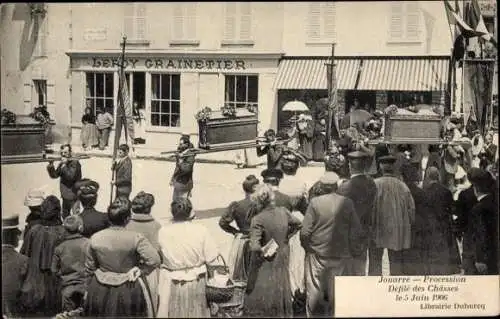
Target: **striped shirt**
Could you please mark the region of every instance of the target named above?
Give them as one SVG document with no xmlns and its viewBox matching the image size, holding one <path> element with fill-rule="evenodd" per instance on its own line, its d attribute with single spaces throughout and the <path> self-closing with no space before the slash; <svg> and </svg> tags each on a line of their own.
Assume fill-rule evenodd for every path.
<svg viewBox="0 0 500 319">
<path fill-rule="evenodd" d="M 113 117 L 110 113 L 106 112 L 107 113 L 101 113 L 97 115 L 96 124 L 97 128 L 99 129 L 103 129 L 112 127 L 113 123 Z"/>
</svg>

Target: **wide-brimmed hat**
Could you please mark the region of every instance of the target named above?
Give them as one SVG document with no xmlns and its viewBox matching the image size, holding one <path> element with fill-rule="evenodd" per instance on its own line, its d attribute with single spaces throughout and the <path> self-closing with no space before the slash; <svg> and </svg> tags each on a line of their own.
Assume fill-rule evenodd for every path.
<svg viewBox="0 0 500 319">
<path fill-rule="evenodd" d="M 325 184 L 331 185 L 336 184 L 339 180 L 340 179 L 338 175 L 334 172 L 328 171 L 324 173 L 324 175 L 319 179 L 320 183 Z"/>
<path fill-rule="evenodd" d="M 280 169 L 276 169 L 270 168 L 271 169 L 266 169 L 262 171 L 261 176 L 265 179 L 273 178 L 276 179 L 282 179 L 283 177 L 283 173 Z"/>
<path fill-rule="evenodd" d="M 29 190 L 27 195 L 26 196 L 24 201 L 24 205 L 30 207 L 36 206 L 40 206 L 47 195 L 44 189 L 40 188 L 34 188 Z"/>
</svg>

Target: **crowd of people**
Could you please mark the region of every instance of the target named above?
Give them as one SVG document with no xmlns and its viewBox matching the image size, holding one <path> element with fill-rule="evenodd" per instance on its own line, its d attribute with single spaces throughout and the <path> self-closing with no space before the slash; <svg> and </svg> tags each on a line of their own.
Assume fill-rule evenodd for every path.
<svg viewBox="0 0 500 319">
<path fill-rule="evenodd" d="M 245 291 L 240 314 L 246 317 L 334 316 L 334 276 L 382 276 L 384 250 L 388 251 L 390 275 L 471 275 L 498 274 L 498 161 L 489 163 L 484 167 L 458 165 L 451 188 L 445 175 L 444 148 L 435 150 L 439 155 L 432 159 L 432 146 L 422 179 L 421 162 L 413 163 L 404 146 L 374 152 L 360 141 L 346 146 L 336 145 L 324 157 L 324 175 L 311 186 L 300 178 L 301 162 L 296 153 L 278 149 L 273 132 L 268 131 L 268 144 L 257 147 L 260 155 L 268 155 L 268 165 L 260 177 L 249 174 L 242 183 L 244 198 L 232 202 L 220 218 L 219 224 L 222 230 L 235 236 L 227 262 L 231 281 L 245 283 Z M 23 235 L 19 229 L 19 217 L 2 214 L 2 247 L 3 313 L 9 317 L 68 317 L 74 314 L 91 317 L 208 317 L 215 315 L 207 290 L 210 268 L 220 264 L 222 256 L 213 236 L 206 227 L 193 221 L 196 217 L 190 200 L 194 159 L 188 152 L 192 147 L 188 136 L 182 136 L 171 185 L 174 189 L 171 206 L 172 222 L 162 225 L 151 216 L 155 202 L 154 195 L 142 191 L 130 200 L 132 185 L 131 163 L 126 145 L 120 146 L 118 160 L 113 164 L 115 197 L 105 213 L 94 209 L 99 195 L 99 183 L 82 177 L 80 163 L 71 157 L 71 146 L 61 146 L 62 161 L 56 166 L 49 162 L 48 175 L 60 179 L 61 199 L 53 195 L 46 196 L 40 189 L 30 190 L 24 203 L 30 210 Z M 16 251 L 21 234 L 24 238 L 20 250 Z"/>
</svg>

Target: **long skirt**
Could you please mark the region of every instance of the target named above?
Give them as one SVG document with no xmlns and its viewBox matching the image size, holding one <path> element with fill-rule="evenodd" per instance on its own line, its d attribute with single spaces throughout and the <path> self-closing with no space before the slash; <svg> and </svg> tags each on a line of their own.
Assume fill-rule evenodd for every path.
<svg viewBox="0 0 500 319">
<path fill-rule="evenodd" d="M 60 282 L 57 276 L 49 270 L 41 271 L 38 269 L 28 269 L 29 274 L 22 287 L 21 302 L 25 309 L 25 313 L 29 314 L 36 317 L 50 317 L 60 312 L 62 306 L 61 303 L 61 299 Z"/>
<path fill-rule="evenodd" d="M 99 142 L 99 133 L 95 124 L 92 124 L 88 123 L 90 124 L 85 124 L 82 126 L 81 135 L 81 141 L 83 146 L 86 147 L 91 147 L 98 146 Z"/>
<path fill-rule="evenodd" d="M 249 241 L 248 237 L 241 234 L 237 234 L 233 240 L 228 259 L 228 265 L 231 276 L 232 279 L 236 281 L 247 281 L 248 275 L 248 269 L 250 261 Z"/>
<path fill-rule="evenodd" d="M 247 294 L 244 303 L 244 308 L 243 313 L 244 317 L 286 317 L 290 318 L 293 314 L 292 299 L 290 293 L 290 279 L 288 271 L 289 263 L 289 249 L 288 245 L 283 245 L 278 251 L 275 257 L 271 261 L 263 260 L 260 254 L 253 252 L 251 256 L 250 268 L 247 289 Z"/>
<path fill-rule="evenodd" d="M 96 317 L 147 317 L 147 307 L 144 294 L 139 281 L 131 282 L 127 282 L 119 286 L 110 286 L 101 284 L 94 275 L 88 287 L 87 300 L 84 309 L 85 316 Z"/>
<path fill-rule="evenodd" d="M 157 312 L 158 304 L 159 300 L 158 293 L 159 273 L 159 269 L 154 269 L 150 274 L 146 276 L 146 278 L 149 288 L 151 296 L 152 303 L 155 313 Z"/>
<path fill-rule="evenodd" d="M 305 289 L 304 274 L 305 251 L 301 245 L 300 240 L 300 235 L 298 232 L 292 236 L 289 241 L 290 252 L 289 263 L 289 267 L 290 283 L 292 296 L 296 296 L 297 290 L 302 293 L 303 293 Z"/>
<path fill-rule="evenodd" d="M 157 317 L 162 318 L 210 318 L 210 309 L 206 297 L 206 279 L 205 274 L 199 276 L 198 278 L 191 281 L 183 281 L 173 280 L 170 276 L 168 270 L 162 268 L 160 271 L 159 294 L 159 304 Z"/>
</svg>

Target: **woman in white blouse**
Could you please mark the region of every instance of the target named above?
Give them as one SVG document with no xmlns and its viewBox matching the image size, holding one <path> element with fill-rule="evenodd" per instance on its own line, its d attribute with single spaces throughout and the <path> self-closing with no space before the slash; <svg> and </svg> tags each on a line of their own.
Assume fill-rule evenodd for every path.
<svg viewBox="0 0 500 319">
<path fill-rule="evenodd" d="M 191 201 L 185 198 L 178 198 L 172 202 L 171 207 L 173 222 L 162 227 L 159 232 L 159 242 L 163 256 L 163 263 L 160 275 L 159 286 L 159 300 L 158 317 L 167 318 L 183 317 L 187 318 L 200 317 L 210 317 L 210 310 L 206 298 L 206 282 L 207 271 L 206 264 L 215 264 L 219 253 L 216 243 L 206 227 L 201 224 L 192 222 L 194 216 Z"/>
</svg>

